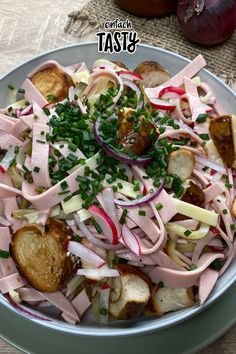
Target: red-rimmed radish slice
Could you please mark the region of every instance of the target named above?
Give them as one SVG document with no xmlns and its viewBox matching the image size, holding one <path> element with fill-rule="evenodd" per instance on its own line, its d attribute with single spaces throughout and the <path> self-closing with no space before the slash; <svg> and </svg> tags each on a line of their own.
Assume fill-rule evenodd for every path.
<svg viewBox="0 0 236 354">
<path fill-rule="evenodd" d="M 116 245 L 118 244 L 118 234 L 117 229 L 114 223 L 110 217 L 100 208 L 99 208 L 94 205 L 90 205 L 89 210 L 94 218 L 95 220 L 101 228 L 104 234 L 110 242 L 111 244 Z"/>
<path fill-rule="evenodd" d="M 116 277 L 120 276 L 120 274 L 117 270 L 113 269 L 109 269 L 102 268 L 98 269 L 78 269 L 77 272 L 78 275 L 83 275 L 89 277 L 89 276 L 96 277 Z"/>
<path fill-rule="evenodd" d="M 151 98 L 150 100 L 150 104 L 155 108 L 158 109 L 171 111 L 175 109 L 176 107 L 176 106 L 170 103 L 170 102 L 155 98 Z"/>
<path fill-rule="evenodd" d="M 123 241 L 126 246 L 127 247 L 135 254 L 140 256 L 141 248 L 137 238 L 133 232 L 125 225 L 123 225 L 122 228 L 122 233 L 121 231 L 122 239 Z"/>
<path fill-rule="evenodd" d="M 98 268 L 102 266 L 106 263 L 104 259 L 99 256 L 88 248 L 81 244 L 77 242 L 73 241 L 69 241 L 68 246 L 68 251 L 81 258 L 91 264 L 92 264 Z"/>
<path fill-rule="evenodd" d="M 168 87 L 164 87 L 159 93 L 159 98 L 167 99 L 170 98 L 178 98 L 186 93 L 184 89 L 178 87 L 172 86 L 166 86 Z"/>
<path fill-rule="evenodd" d="M 119 74 L 121 77 L 132 81 L 135 80 L 141 81 L 143 80 L 142 76 L 138 74 L 131 71 L 120 71 Z"/>
</svg>

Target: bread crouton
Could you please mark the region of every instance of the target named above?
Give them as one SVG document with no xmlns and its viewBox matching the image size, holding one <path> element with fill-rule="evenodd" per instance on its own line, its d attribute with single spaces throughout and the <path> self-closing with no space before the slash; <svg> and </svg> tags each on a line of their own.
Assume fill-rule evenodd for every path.
<svg viewBox="0 0 236 354">
<path fill-rule="evenodd" d="M 109 311 L 112 316 L 118 319 L 126 319 L 135 318 L 139 316 L 143 313 L 144 308 L 148 301 L 150 297 L 150 293 L 148 281 L 146 281 L 147 277 L 139 271 L 133 267 L 126 265 L 118 265 L 117 269 L 120 273 L 120 282 L 116 285 L 120 287 L 117 291 L 118 295 L 119 293 L 118 301 L 114 302 L 111 301 L 110 304 Z"/>
<path fill-rule="evenodd" d="M 50 219 L 44 230 L 36 225 L 31 225 L 25 226 L 17 230 L 13 236 L 10 248 L 12 256 L 20 273 L 23 275 L 32 287 L 40 291 L 47 292 L 53 292 L 61 289 L 66 279 L 72 275 L 73 271 L 73 267 L 72 260 L 67 255 L 67 244 L 70 236 L 70 232 L 64 223 L 56 220 Z"/>
<path fill-rule="evenodd" d="M 55 66 L 53 66 L 44 69 L 34 74 L 31 80 L 34 85 L 46 99 L 50 102 L 58 102 L 68 97 L 68 93 L 69 87 L 73 85 L 71 78 L 65 73 L 61 70 Z"/>
<path fill-rule="evenodd" d="M 135 72 L 142 76 L 143 79 L 142 84 L 146 87 L 155 87 L 165 82 L 170 78 L 169 73 L 162 65 L 155 61 L 146 61 L 139 63 L 137 67 L 134 69 L 134 73 Z"/>
<path fill-rule="evenodd" d="M 168 174 L 174 174 L 178 176 L 183 181 L 187 180 L 191 175 L 193 171 L 195 164 L 195 159 L 193 153 L 189 151 L 182 149 L 178 149 L 178 150 L 171 152 L 168 159 Z"/>
<path fill-rule="evenodd" d="M 152 295 L 151 296 L 153 308 L 156 315 L 161 316 L 169 312 L 174 311 L 188 307 L 192 306 L 194 303 L 194 298 L 192 288 L 170 288 L 165 286 L 163 287 L 155 286 L 152 291 Z"/>
</svg>

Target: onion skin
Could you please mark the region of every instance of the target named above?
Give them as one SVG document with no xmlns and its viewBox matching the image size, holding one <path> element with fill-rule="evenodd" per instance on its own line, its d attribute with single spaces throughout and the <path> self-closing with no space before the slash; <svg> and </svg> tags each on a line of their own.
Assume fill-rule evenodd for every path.
<svg viewBox="0 0 236 354">
<path fill-rule="evenodd" d="M 220 43 L 224 41 L 230 37 L 236 28 L 236 0 L 179 0 L 177 7 L 177 15 L 180 27 L 186 37 L 192 42 L 204 45 L 212 45 Z"/>
<path fill-rule="evenodd" d="M 177 3 L 178 0 L 148 0 L 142 1 L 138 0 L 116 0 L 116 3 L 124 10 L 138 16 L 143 17 L 149 17 L 160 16 L 173 12 L 175 12 Z"/>
</svg>

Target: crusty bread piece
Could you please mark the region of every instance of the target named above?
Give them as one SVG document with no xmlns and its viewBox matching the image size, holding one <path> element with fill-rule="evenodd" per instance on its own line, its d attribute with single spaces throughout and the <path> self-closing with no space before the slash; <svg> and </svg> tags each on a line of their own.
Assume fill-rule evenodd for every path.
<svg viewBox="0 0 236 354">
<path fill-rule="evenodd" d="M 45 233 L 41 228 L 36 225 L 29 225 L 17 230 L 12 239 L 10 247 L 12 256 L 20 272 L 35 289 L 45 292 L 51 292 L 59 290 L 65 281 L 73 272 L 73 265 L 71 260 L 67 255 L 67 245 L 70 232 L 65 224 L 62 222 L 50 219 L 45 228 Z"/>
<path fill-rule="evenodd" d="M 132 266 L 120 265 L 116 267 L 121 274 L 119 286 L 121 290 L 117 291 L 120 295 L 118 301 L 114 302 L 110 302 L 109 313 L 114 317 L 118 319 L 124 319 L 135 318 L 142 314 L 144 308 L 148 301 L 150 297 L 149 283 L 146 281 L 147 277 Z"/>
<path fill-rule="evenodd" d="M 55 66 L 54 66 L 43 69 L 32 76 L 31 81 L 35 86 L 46 99 L 50 102 L 58 102 L 66 98 L 68 94 L 69 87 L 73 85 L 72 81 L 69 75 L 68 75 L 61 70 Z"/>
<path fill-rule="evenodd" d="M 170 78 L 169 73 L 162 65 L 155 61 L 146 61 L 139 63 L 137 67 L 134 69 L 134 73 L 135 72 L 142 76 L 143 79 L 142 84 L 146 87 L 155 87 L 165 82 Z"/>
<path fill-rule="evenodd" d="M 234 216 L 235 218 L 236 216 L 236 196 L 233 201 L 232 208 L 232 213 Z"/>
<path fill-rule="evenodd" d="M 168 160 L 168 174 L 176 174 L 183 181 L 187 180 L 191 175 L 193 171 L 195 164 L 195 159 L 193 153 L 189 151 L 183 149 L 179 149 L 170 153 Z"/>
<path fill-rule="evenodd" d="M 235 159 L 235 148 L 234 144 L 235 124 L 235 116 L 225 115 L 210 120 L 209 132 L 214 143 L 222 159 L 227 166 L 227 167 L 231 168 L 234 163 Z"/>
<path fill-rule="evenodd" d="M 154 311 L 156 315 L 161 316 L 166 313 L 171 311 L 175 311 L 181 309 L 194 305 L 194 298 L 192 288 L 170 288 L 165 286 L 161 288 L 157 286 L 153 288 L 151 297 Z"/>
<path fill-rule="evenodd" d="M 89 241 L 85 238 L 82 238 L 81 242 L 83 245 L 91 250 L 99 256 L 105 260 L 107 259 L 107 255 L 106 250 L 99 247 L 95 245 Z M 94 267 L 94 265 L 82 259 L 81 260 L 82 268 L 85 269 L 93 269 Z M 103 277 L 85 276 L 86 279 L 94 283 L 95 283 L 101 280 L 102 278 Z M 109 265 L 105 264 L 99 269 L 106 269 L 109 267 L 107 266 Z"/>
</svg>

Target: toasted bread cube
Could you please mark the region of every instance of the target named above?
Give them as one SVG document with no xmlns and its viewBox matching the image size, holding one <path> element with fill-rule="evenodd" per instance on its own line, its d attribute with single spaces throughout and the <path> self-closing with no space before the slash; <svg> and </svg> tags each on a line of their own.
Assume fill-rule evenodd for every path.
<svg viewBox="0 0 236 354">
<path fill-rule="evenodd" d="M 164 315 L 166 313 L 173 311 L 177 311 L 177 310 L 192 306 L 194 303 L 194 298 L 192 288 L 170 288 L 165 286 L 161 288 L 156 286 L 152 292 L 152 301 L 153 307 L 157 315 L 160 316 Z"/>
<path fill-rule="evenodd" d="M 176 174 L 183 181 L 187 180 L 191 175 L 193 171 L 195 164 L 195 159 L 193 153 L 189 151 L 182 149 L 178 149 L 178 150 L 171 152 L 168 159 L 168 174 Z"/>
<path fill-rule="evenodd" d="M 117 268 L 121 274 L 120 277 L 120 281 L 119 285 L 121 289 L 119 298 L 117 302 L 110 302 L 109 313 L 114 317 L 118 319 L 124 319 L 135 318 L 141 315 L 150 297 L 149 283 L 145 280 L 145 275 L 133 267 L 125 265 L 123 266 L 118 266 Z"/>
<path fill-rule="evenodd" d="M 134 69 L 134 73 L 135 72 L 142 76 L 143 79 L 142 84 L 146 87 L 155 87 L 165 82 L 170 78 L 169 73 L 162 65 L 155 61 L 145 61 L 141 63 Z"/>
</svg>

